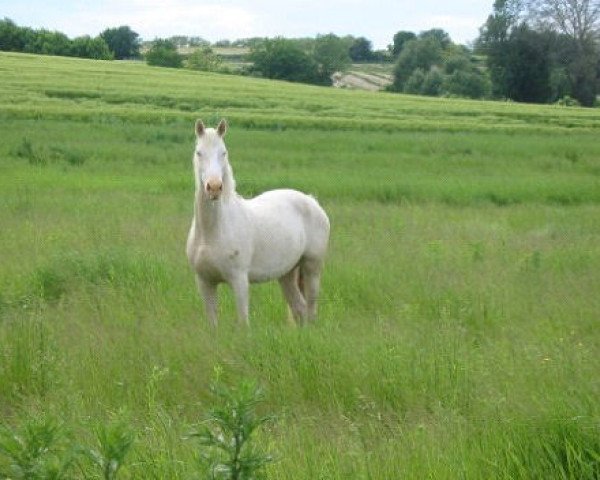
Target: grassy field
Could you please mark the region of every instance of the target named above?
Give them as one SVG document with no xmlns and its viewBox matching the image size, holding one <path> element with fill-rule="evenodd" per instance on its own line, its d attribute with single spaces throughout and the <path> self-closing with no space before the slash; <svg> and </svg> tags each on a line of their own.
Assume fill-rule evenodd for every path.
<svg viewBox="0 0 600 480">
<path fill-rule="evenodd" d="M 102 62 L 0 53 L 0 432 L 20 432 L 54 418 L 60 444 L 97 445 L 96 435 L 105 425 L 121 424 L 136 437 L 118 478 L 204 479 L 198 443 L 186 436 L 217 401 L 208 386 L 216 380 L 233 387 L 250 378 L 265 387 L 266 399 L 258 410 L 278 417 L 258 434 L 256 444 L 277 458 L 264 471 L 269 479 L 419 479 L 540 478 L 595 479 L 600 477 L 600 156 L 600 110 L 424 98 L 382 93 L 352 92 L 244 78 L 153 68 L 137 63 Z M 191 168 L 194 120 L 200 116 L 209 124 L 224 116 L 230 124 L 227 142 L 239 192 L 245 196 L 284 185 L 316 194 L 330 216 L 333 230 L 317 323 L 299 330 L 288 325 L 283 300 L 276 283 L 252 287 L 250 331 L 236 328 L 232 295 L 222 287 L 221 323 L 217 332 L 208 327 L 183 250 L 192 213 L 193 183 Z M 74 478 L 106 478 L 85 455 L 69 473 Z M 0 445 L 0 479 L 9 462 Z"/>
</svg>

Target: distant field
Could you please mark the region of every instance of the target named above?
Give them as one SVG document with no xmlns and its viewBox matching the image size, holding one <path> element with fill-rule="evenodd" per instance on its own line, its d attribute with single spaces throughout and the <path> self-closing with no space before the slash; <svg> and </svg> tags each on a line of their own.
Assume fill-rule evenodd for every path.
<svg viewBox="0 0 600 480">
<path fill-rule="evenodd" d="M 224 57 L 241 57 L 250 53 L 250 49 L 246 47 L 215 47 L 213 49 L 215 53 Z"/>
<path fill-rule="evenodd" d="M 381 65 L 367 64 L 353 65 L 351 69 L 343 73 L 339 72 L 333 76 L 333 86 L 339 88 L 345 88 L 357 90 L 376 91 L 380 91 L 384 89 L 393 82 L 393 76 Z"/>
<path fill-rule="evenodd" d="M 141 63 L 106 62 L 0 53 L 0 425 L 16 431 L 34 418 L 56 418 L 69 442 L 90 444 L 98 427 L 118 418 L 136 433 L 136 441 L 118 478 L 205 479 L 197 443 L 185 437 L 215 401 L 207 386 L 217 377 L 233 386 L 245 379 L 256 379 L 266 390 L 266 403 L 259 409 L 278 418 L 257 437 L 257 444 L 276 455 L 265 476 L 270 479 L 539 478 L 592 479 L 600 478 L 600 329 L 600 110 L 432 98 L 322 88 L 256 79 L 149 67 Z M 226 138 L 239 192 L 245 196 L 285 185 L 315 194 L 331 217 L 332 235 L 318 322 L 306 329 L 291 329 L 277 284 L 252 287 L 250 331 L 237 331 L 231 294 L 223 287 L 220 329 L 208 328 L 183 249 L 192 213 L 193 185 L 191 166 L 194 119 L 201 117 L 208 125 L 227 117 L 231 128 Z M 82 458 L 73 478 L 97 478 L 92 463 Z M 0 472 L 6 472 L 7 460 L 0 454 Z"/>
</svg>

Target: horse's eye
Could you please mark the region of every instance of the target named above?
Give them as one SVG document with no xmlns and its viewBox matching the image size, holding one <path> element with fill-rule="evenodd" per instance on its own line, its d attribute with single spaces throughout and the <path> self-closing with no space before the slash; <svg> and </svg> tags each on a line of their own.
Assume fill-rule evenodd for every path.
<svg viewBox="0 0 600 480">
<path fill-rule="evenodd" d="M 221 155 L 222 157 L 226 157 L 227 153 L 227 151 L 223 151 Z"/>
<path fill-rule="evenodd" d="M 203 154 L 199 151 L 196 151 L 196 155 L 199 157 L 203 156 L 201 155 Z"/>
</svg>

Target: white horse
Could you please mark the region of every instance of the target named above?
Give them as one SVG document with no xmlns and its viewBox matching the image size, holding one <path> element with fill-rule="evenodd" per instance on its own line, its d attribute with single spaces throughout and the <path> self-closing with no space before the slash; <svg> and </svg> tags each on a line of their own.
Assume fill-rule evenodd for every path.
<svg viewBox="0 0 600 480">
<path fill-rule="evenodd" d="M 328 216 L 313 197 L 291 189 L 271 190 L 251 199 L 243 199 L 235 192 L 235 183 L 223 138 L 228 125 L 222 119 L 216 129 L 208 128 L 198 119 L 195 128 L 197 138 L 193 161 L 196 188 L 193 218 L 187 241 L 187 256 L 195 272 L 199 289 L 204 300 L 207 316 L 213 326 L 217 325 L 217 284 L 225 282 L 233 288 L 239 322 L 248 325 L 249 283 L 278 279 L 295 321 L 301 324 L 316 317 L 321 272 L 328 243 L 330 227 Z"/>
</svg>

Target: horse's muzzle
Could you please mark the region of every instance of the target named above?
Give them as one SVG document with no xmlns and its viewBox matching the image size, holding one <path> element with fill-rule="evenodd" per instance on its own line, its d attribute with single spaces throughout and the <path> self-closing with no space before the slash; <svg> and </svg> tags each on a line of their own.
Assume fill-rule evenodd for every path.
<svg viewBox="0 0 600 480">
<path fill-rule="evenodd" d="M 223 190 L 223 183 L 221 179 L 214 177 L 212 177 L 206 180 L 205 188 L 207 195 L 210 200 L 217 200 L 220 196 Z"/>
</svg>

